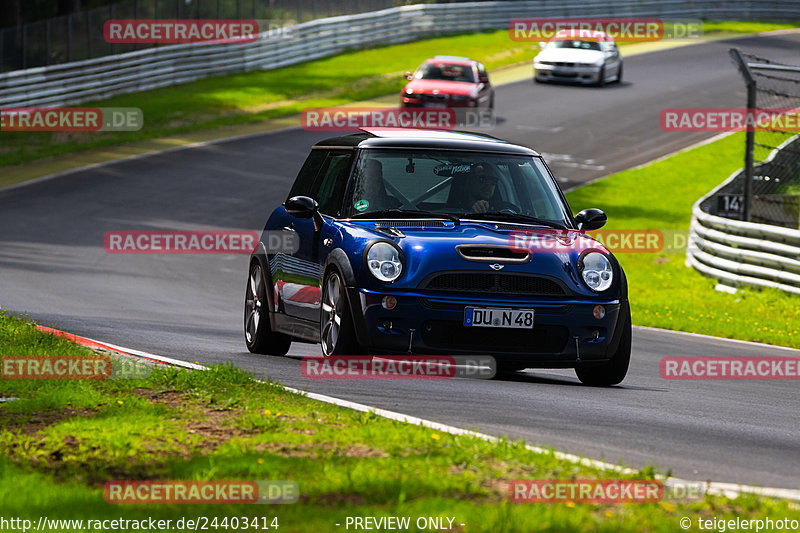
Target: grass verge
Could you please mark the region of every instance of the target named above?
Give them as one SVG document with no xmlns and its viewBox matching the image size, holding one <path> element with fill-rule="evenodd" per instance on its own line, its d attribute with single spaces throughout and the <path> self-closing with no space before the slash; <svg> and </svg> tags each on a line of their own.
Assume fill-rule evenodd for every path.
<svg viewBox="0 0 800 533">
<path fill-rule="evenodd" d="M 680 518 L 753 518 L 772 516 L 800 518 L 800 511 L 786 503 L 753 496 L 731 499 L 709 496 L 692 503 L 667 498 L 657 503 L 598 504 L 566 503 L 515 504 L 509 501 L 507 487 L 513 479 L 595 479 L 621 476 L 560 460 L 550 453 L 535 454 L 518 441 L 487 442 L 476 438 L 451 435 L 317 402 L 270 384 L 255 382 L 249 375 L 230 366 L 217 366 L 206 372 L 159 367 L 147 380 L 2 380 L 2 395 L 18 397 L 18 401 L 0 403 L 0 491 L 4 516 L 36 520 L 42 515 L 51 520 L 166 519 L 212 517 L 277 517 L 281 531 L 332 531 L 349 516 L 400 516 L 454 517 L 454 531 L 653 531 L 675 531 Z M 300 486 L 300 501 L 291 505 L 110 505 L 103 498 L 103 482 L 111 480 L 293 480 Z M 0 333 L 11 353 L 81 353 L 80 348 L 36 331 L 30 323 L 0 315 Z M 652 478 L 653 470 L 646 469 L 629 478 Z M 48 531 L 74 531 L 78 528 L 63 525 L 50 527 Z"/>
<path fill-rule="evenodd" d="M 5 132 L 0 150 L 0 166 L 18 164 L 28 161 L 129 142 L 231 126 L 247 124 L 300 113 L 304 108 L 336 105 L 399 93 L 405 83 L 402 73 L 416 68 L 423 60 L 434 55 L 464 55 L 480 60 L 491 70 L 531 61 L 539 50 L 537 43 L 523 43 L 511 41 L 506 30 L 442 37 L 397 45 L 349 52 L 323 59 L 273 70 L 215 77 L 181 85 L 115 97 L 106 100 L 84 103 L 82 107 L 134 107 L 142 109 L 146 125 L 138 132 Z M 704 28 L 706 35 L 733 35 L 796 27 L 794 23 L 728 22 L 706 22 Z"/>
<path fill-rule="evenodd" d="M 772 289 L 740 288 L 734 295 L 715 291 L 716 280 L 704 277 L 693 269 L 685 266 L 685 254 L 681 253 L 621 253 L 617 255 L 628 277 L 631 298 L 632 318 L 634 324 L 800 348 L 800 299 L 796 296 Z M 609 222 L 605 229 L 648 229 L 689 231 L 692 204 L 742 166 L 744 155 L 744 133 L 731 135 L 715 142 L 686 151 L 643 167 L 625 171 L 567 193 L 568 200 L 575 211 L 588 207 L 599 207 L 608 214 Z"/>
</svg>

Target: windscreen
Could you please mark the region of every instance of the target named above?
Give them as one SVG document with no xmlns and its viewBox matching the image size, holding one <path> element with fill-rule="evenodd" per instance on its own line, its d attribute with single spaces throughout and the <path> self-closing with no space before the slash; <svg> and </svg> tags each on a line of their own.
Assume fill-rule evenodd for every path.
<svg viewBox="0 0 800 533">
<path fill-rule="evenodd" d="M 491 213 L 516 214 L 567 225 L 569 216 L 550 173 L 540 158 L 498 154 L 469 153 L 452 151 L 365 150 L 358 161 L 350 207 L 346 206 L 345 212 L 349 211 L 351 216 L 379 212 L 391 209 L 421 211 L 467 218 L 471 215 Z"/>
<path fill-rule="evenodd" d="M 554 42 L 553 45 L 556 48 L 579 49 L 601 51 L 601 47 L 599 42 L 593 41 L 569 40 L 560 40 Z"/>
<path fill-rule="evenodd" d="M 435 80 L 441 80 L 467 82 L 474 83 L 473 67 L 469 65 L 463 65 L 443 63 L 426 63 L 417 71 L 416 79 Z"/>
</svg>

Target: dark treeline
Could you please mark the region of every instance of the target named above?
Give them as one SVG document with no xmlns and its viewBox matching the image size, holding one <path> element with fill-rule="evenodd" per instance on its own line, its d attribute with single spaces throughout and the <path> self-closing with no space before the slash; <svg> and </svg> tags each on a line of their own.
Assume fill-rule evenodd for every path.
<svg viewBox="0 0 800 533">
<path fill-rule="evenodd" d="M 0 27 L 10 27 L 68 14 L 85 9 L 89 9 L 110 4 L 115 0 L 0 0 Z"/>
</svg>

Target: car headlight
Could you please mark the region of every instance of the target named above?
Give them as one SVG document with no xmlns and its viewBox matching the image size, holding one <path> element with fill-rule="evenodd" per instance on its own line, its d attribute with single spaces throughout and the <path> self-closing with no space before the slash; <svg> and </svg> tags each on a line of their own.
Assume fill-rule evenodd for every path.
<svg viewBox="0 0 800 533">
<path fill-rule="evenodd" d="M 391 283 L 398 279 L 402 273 L 403 269 L 403 264 L 400 250 L 387 242 L 379 241 L 373 244 L 368 248 L 366 256 L 366 263 L 369 270 L 375 278 L 383 282 Z"/>
<path fill-rule="evenodd" d="M 613 272 L 610 261 L 604 254 L 597 252 L 588 252 L 581 256 L 578 261 L 578 269 L 585 284 L 592 290 L 596 292 L 602 292 L 608 289 L 611 285 L 613 281 Z"/>
<path fill-rule="evenodd" d="M 460 95 L 452 95 L 451 98 L 454 101 L 464 101 L 469 99 L 471 97 Z"/>
</svg>

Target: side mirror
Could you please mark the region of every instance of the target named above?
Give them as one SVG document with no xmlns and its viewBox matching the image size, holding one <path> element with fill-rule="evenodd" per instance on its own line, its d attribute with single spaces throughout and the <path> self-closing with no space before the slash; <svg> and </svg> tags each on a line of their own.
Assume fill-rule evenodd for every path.
<svg viewBox="0 0 800 533">
<path fill-rule="evenodd" d="M 318 202 L 311 198 L 306 196 L 294 196 L 286 201 L 284 206 L 288 214 L 297 218 L 303 219 L 314 218 L 315 230 L 320 230 L 324 221 L 320 215 Z"/>
<path fill-rule="evenodd" d="M 544 50 L 546 47 L 548 43 L 546 42 L 539 42 L 538 44 L 540 49 Z"/>
<path fill-rule="evenodd" d="M 578 223 L 578 229 L 584 231 L 590 231 L 599 229 L 604 226 L 607 221 L 607 216 L 602 210 L 594 208 L 586 209 L 580 212 L 574 217 L 576 222 Z"/>
<path fill-rule="evenodd" d="M 487 84 L 489 83 L 489 79 L 488 76 L 480 76 L 479 78 L 479 82 L 482 83 Z"/>
<path fill-rule="evenodd" d="M 413 74 L 411 72 L 407 71 L 408 72 L 405 72 L 404 76 L 407 80 L 411 80 L 413 78 Z"/>
</svg>

